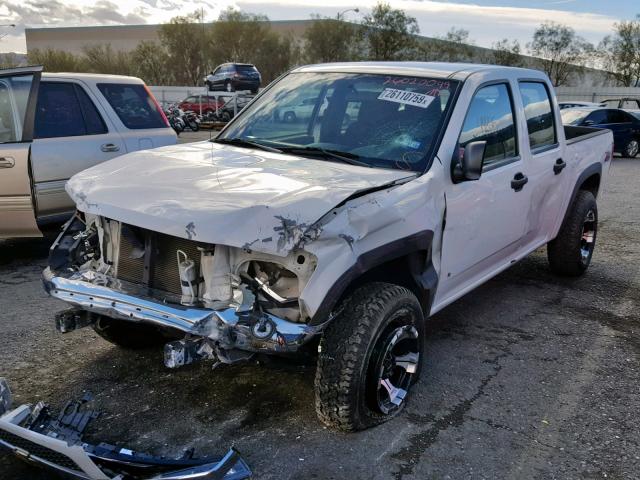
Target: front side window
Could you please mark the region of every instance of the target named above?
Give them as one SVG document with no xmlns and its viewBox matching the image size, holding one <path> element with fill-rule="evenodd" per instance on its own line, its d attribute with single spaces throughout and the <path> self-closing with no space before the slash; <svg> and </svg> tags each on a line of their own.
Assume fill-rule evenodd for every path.
<svg viewBox="0 0 640 480">
<path fill-rule="evenodd" d="M 555 122 L 551 101 L 547 88 L 543 83 L 537 82 L 520 82 L 519 87 L 523 103 L 525 115 L 527 122 L 529 142 L 531 150 L 535 150 L 557 144 Z"/>
<path fill-rule="evenodd" d="M 452 103 L 453 93 L 459 84 L 454 80 L 371 74 L 341 73 L 313 73 L 302 72 L 290 74 L 271 87 L 238 116 L 216 140 L 237 139 L 261 143 L 285 152 L 320 158 L 319 150 L 347 155 L 357 163 L 375 167 L 424 171 L 437 145 L 439 135 Z M 326 154 L 323 160 L 340 161 Z"/>
<path fill-rule="evenodd" d="M 483 167 L 486 168 L 502 161 L 516 157 L 518 152 L 511 95 L 507 84 L 496 84 L 484 87 L 478 90 L 472 100 L 459 139 L 459 146 L 463 148 L 470 142 L 481 141 L 486 141 L 485 153 Z"/>
<path fill-rule="evenodd" d="M 140 84 L 123 84 L 103 83 L 97 85 L 99 89 L 124 125 L 130 129 L 164 128 L 167 126 L 164 121 L 159 107 L 149 93 L 145 86 Z"/>
</svg>

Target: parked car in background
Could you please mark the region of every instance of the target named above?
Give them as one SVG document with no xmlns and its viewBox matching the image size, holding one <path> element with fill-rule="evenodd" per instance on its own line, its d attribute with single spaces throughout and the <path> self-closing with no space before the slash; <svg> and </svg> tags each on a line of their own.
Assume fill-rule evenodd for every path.
<svg viewBox="0 0 640 480">
<path fill-rule="evenodd" d="M 580 108 L 584 107 L 591 108 L 603 107 L 608 106 L 603 103 L 599 103 L 583 101 L 565 101 L 558 103 L 560 109 L 573 108 Z"/>
<path fill-rule="evenodd" d="M 206 77 L 205 81 L 210 91 L 219 90 L 230 91 L 247 90 L 254 94 L 257 93 L 261 85 L 261 76 L 256 67 L 252 64 L 228 63 L 219 66 Z"/>
<path fill-rule="evenodd" d="M 216 109 L 222 107 L 224 104 L 224 100 L 220 98 L 216 98 L 216 96 L 211 94 L 203 94 L 197 95 L 191 95 L 179 102 L 178 106 L 181 110 L 188 111 L 192 111 L 198 114 L 207 115 L 211 113 L 215 113 Z"/>
<path fill-rule="evenodd" d="M 40 225 L 65 221 L 72 213 L 75 206 L 65 191 L 65 184 L 69 178 L 80 171 L 128 152 L 175 144 L 176 137 L 159 105 L 142 80 L 133 77 L 72 73 L 43 73 L 37 68 L 25 67 L 0 71 L 0 146 L 4 147 L 0 153 L 0 237 L 41 236 Z"/>
<path fill-rule="evenodd" d="M 581 108 L 576 109 L 566 109 L 561 111 L 562 120 L 565 125 L 583 126 L 603 128 L 611 130 L 614 136 L 614 151 L 626 157 L 632 158 L 637 156 L 640 151 L 640 119 L 631 113 L 618 108 L 599 108 L 595 109 Z"/>
<path fill-rule="evenodd" d="M 640 99 L 636 98 L 624 97 L 626 98 L 618 98 L 608 99 L 603 101 L 604 105 L 609 108 L 617 108 L 635 110 L 640 110 Z"/>
<path fill-rule="evenodd" d="M 233 117 L 243 109 L 253 98 L 248 96 L 238 95 L 234 97 L 222 97 L 225 101 L 221 108 L 219 109 L 218 113 L 218 117 L 221 121 L 226 122 L 230 121 Z"/>
</svg>

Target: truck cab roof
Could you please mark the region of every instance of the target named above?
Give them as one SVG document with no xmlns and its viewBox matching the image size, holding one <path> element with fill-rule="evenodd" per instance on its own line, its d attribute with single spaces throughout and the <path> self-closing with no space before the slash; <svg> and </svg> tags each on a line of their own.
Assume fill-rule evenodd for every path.
<svg viewBox="0 0 640 480">
<path fill-rule="evenodd" d="M 384 61 L 382 62 L 348 62 L 317 64 L 304 66 L 294 69 L 293 72 L 335 72 L 381 74 L 402 75 L 410 75 L 443 79 L 450 79 L 464 81 L 472 74 L 485 71 L 493 74 L 504 71 L 505 77 L 515 76 L 533 78 L 547 78 L 544 74 L 538 70 L 487 64 L 481 64 L 446 62 L 412 62 Z"/>
</svg>

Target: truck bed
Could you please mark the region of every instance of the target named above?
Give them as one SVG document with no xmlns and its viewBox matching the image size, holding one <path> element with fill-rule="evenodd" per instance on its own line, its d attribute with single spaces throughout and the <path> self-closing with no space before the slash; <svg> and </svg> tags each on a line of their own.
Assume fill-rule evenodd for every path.
<svg viewBox="0 0 640 480">
<path fill-rule="evenodd" d="M 564 128 L 565 136 L 567 145 L 570 145 L 596 136 L 608 134 L 609 130 L 595 127 L 577 126 L 565 125 Z"/>
</svg>

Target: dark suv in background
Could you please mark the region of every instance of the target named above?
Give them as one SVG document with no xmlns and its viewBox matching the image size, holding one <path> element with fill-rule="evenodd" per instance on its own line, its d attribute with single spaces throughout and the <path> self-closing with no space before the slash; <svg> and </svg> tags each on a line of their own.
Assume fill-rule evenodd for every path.
<svg viewBox="0 0 640 480">
<path fill-rule="evenodd" d="M 230 92 L 238 90 L 248 90 L 255 94 L 258 90 L 261 84 L 261 75 L 254 65 L 250 64 L 230 63 L 220 65 L 204 79 L 210 91 L 218 90 L 222 90 Z"/>
</svg>

